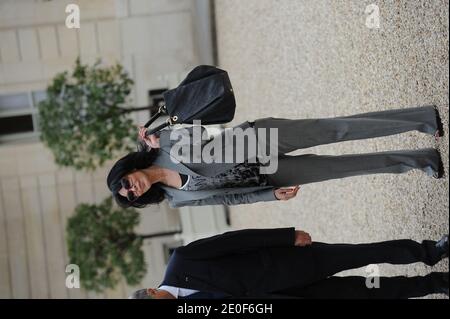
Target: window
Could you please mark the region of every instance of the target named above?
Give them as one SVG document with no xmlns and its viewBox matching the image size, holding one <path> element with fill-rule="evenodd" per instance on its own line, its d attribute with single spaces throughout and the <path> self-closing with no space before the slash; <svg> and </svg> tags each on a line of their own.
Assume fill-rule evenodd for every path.
<svg viewBox="0 0 450 319">
<path fill-rule="evenodd" d="M 32 91 L 34 92 L 29 92 L 10 94 L 0 94 L 0 143 L 14 141 L 38 137 L 39 133 L 38 103 L 46 98 L 46 91 Z"/>
<path fill-rule="evenodd" d="M 164 101 L 163 94 L 168 89 L 166 88 L 158 88 L 160 89 L 156 89 L 150 90 L 148 91 L 148 95 L 150 103 L 151 109 L 150 111 L 151 115 L 155 114 L 158 110 L 160 106 L 164 105 Z"/>
<path fill-rule="evenodd" d="M 167 264 L 170 258 L 170 257 L 175 249 L 183 245 L 183 241 L 181 240 L 174 240 L 174 241 L 163 243 L 163 249 L 165 264 Z"/>
</svg>

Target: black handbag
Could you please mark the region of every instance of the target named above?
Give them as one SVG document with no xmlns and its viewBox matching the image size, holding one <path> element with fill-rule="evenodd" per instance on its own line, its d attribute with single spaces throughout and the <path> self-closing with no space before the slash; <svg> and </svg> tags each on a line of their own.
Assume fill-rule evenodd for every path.
<svg viewBox="0 0 450 319">
<path fill-rule="evenodd" d="M 147 129 L 159 116 L 166 114 L 169 116 L 166 122 L 154 128 L 147 131 L 147 135 L 155 133 L 168 126 L 176 124 L 192 124 L 194 120 L 201 120 L 201 125 L 216 124 L 221 124 L 229 122 L 234 118 L 236 104 L 234 94 L 229 77 L 226 71 L 213 66 L 201 65 L 194 68 L 179 85 L 178 87 L 164 92 L 163 96 L 165 104 L 159 108 L 158 112 L 144 125 Z"/>
</svg>

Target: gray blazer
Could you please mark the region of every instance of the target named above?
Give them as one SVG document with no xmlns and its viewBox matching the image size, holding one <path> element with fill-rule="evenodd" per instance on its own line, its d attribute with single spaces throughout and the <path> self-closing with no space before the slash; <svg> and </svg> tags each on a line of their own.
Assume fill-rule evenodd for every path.
<svg viewBox="0 0 450 319">
<path fill-rule="evenodd" d="M 270 186 L 245 187 L 237 188 L 226 188 L 195 191 L 187 191 L 178 189 L 163 185 L 162 188 L 171 207 L 211 205 L 231 205 L 248 204 L 263 201 L 270 201 L 277 200 L 274 194 L 274 187 Z M 175 158 L 170 154 L 171 147 L 176 143 L 180 143 L 180 138 L 177 142 L 170 139 L 171 129 L 160 131 L 160 150 L 153 164 L 187 175 L 213 176 L 226 171 L 239 163 L 192 163 L 182 159 L 189 158 L 189 154 L 181 154 Z M 191 127 L 177 133 L 183 133 L 191 134 L 187 137 L 191 140 L 193 132 Z M 250 127 L 249 122 L 245 122 L 238 126 L 244 129 Z M 202 149 L 210 143 L 211 139 L 202 142 L 201 147 Z M 222 143 L 222 147 L 226 147 L 225 143 Z M 202 133 L 206 128 L 202 127 Z M 245 159 L 249 159 L 246 153 Z"/>
</svg>

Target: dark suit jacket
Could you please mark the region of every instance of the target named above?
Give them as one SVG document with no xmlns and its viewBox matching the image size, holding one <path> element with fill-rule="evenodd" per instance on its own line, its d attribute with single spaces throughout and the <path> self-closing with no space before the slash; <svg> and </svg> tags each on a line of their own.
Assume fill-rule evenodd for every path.
<svg viewBox="0 0 450 319">
<path fill-rule="evenodd" d="M 176 249 L 170 258 L 162 284 L 208 292 L 220 292 L 234 298 L 275 298 L 283 297 L 278 291 L 311 283 L 314 271 L 314 265 L 310 250 L 306 247 L 294 247 L 295 237 L 295 228 L 281 228 L 279 229 L 252 229 L 228 232 L 224 234 L 198 240 L 187 245 Z"/>
</svg>

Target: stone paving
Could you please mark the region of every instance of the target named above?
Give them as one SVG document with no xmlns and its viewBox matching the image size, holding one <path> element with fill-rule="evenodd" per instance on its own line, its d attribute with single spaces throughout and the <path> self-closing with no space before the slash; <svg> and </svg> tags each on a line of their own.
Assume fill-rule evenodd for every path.
<svg viewBox="0 0 450 319">
<path fill-rule="evenodd" d="M 429 105 L 438 105 L 446 130 L 446 136 L 435 142 L 433 137 L 416 132 L 361 141 L 354 141 L 317 147 L 297 152 L 335 155 L 340 154 L 435 147 L 441 152 L 446 170 L 445 178 L 437 180 L 416 171 L 405 174 L 356 177 L 307 185 L 302 187 L 297 197 L 289 201 L 236 206 L 231 207 L 231 217 L 233 228 L 247 228 L 295 226 L 310 233 L 313 240 L 327 242 L 369 242 L 404 238 L 421 239 L 438 239 L 449 230 L 448 127 L 448 70 L 448 0 L 425 1 L 305 0 L 215 0 L 219 65 L 229 72 L 237 99 L 237 113 L 232 125 L 246 120 L 266 117 L 297 118 L 331 117 L 387 109 Z M 380 270 L 384 276 L 426 274 L 431 268 L 418 264 L 396 267 L 382 263 Z M 366 27 L 366 6 L 372 3 L 379 5 L 380 29 Z M 448 271 L 448 259 L 433 268 L 438 271 Z M 343 273 L 346 274 L 365 274 L 365 268 Z"/>
</svg>

